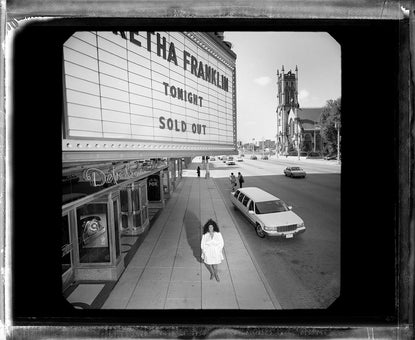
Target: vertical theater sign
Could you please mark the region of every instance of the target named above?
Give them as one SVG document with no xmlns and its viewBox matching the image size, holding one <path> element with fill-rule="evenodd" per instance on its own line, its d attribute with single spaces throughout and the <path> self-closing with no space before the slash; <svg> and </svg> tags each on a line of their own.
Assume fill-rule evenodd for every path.
<svg viewBox="0 0 415 340">
<path fill-rule="evenodd" d="M 108 151 L 120 157 L 128 157 L 128 150 L 153 156 L 196 155 L 223 153 L 230 153 L 236 150 L 235 55 L 228 49 L 219 47 L 224 43 L 205 33 L 189 32 L 142 32 L 108 31 L 104 32 L 76 32 L 64 44 L 64 67 L 65 99 L 63 155 L 65 160 L 71 161 L 84 155 L 73 151 L 96 151 L 98 158 L 108 158 Z"/>
</svg>

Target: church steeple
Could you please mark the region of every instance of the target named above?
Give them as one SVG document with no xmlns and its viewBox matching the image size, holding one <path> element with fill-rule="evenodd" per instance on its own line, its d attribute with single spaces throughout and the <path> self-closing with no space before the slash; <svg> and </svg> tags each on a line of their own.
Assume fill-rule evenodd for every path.
<svg viewBox="0 0 415 340">
<path fill-rule="evenodd" d="M 290 69 L 286 74 L 284 70 L 284 65 L 282 65 L 281 72 L 277 71 L 278 97 L 279 107 L 290 108 L 299 108 L 298 97 L 298 69 L 297 64 L 295 68 L 295 74 Z"/>
</svg>

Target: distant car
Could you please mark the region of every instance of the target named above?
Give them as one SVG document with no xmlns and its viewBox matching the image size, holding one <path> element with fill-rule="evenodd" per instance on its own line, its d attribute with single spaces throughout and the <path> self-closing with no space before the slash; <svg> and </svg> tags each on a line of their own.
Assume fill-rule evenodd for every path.
<svg viewBox="0 0 415 340">
<path fill-rule="evenodd" d="M 272 236 L 278 236 L 287 238 L 291 238 L 296 234 L 304 232 L 306 228 L 302 219 L 292 211 L 292 207 L 273 195 L 257 187 L 248 187 L 237 190 L 231 194 L 231 203 L 237 208 L 246 216 L 255 227 L 257 235 L 262 238 L 267 235 Z"/>
<path fill-rule="evenodd" d="M 312 159 L 315 158 L 313 159 L 323 158 L 321 154 L 317 152 L 309 152 L 307 156 L 308 159 Z"/>
<path fill-rule="evenodd" d="M 245 157 L 245 155 L 243 154 L 241 154 L 240 157 Z"/>
<path fill-rule="evenodd" d="M 227 161 L 226 164 L 229 165 L 235 165 L 235 162 L 232 156 L 229 156 Z"/>
<path fill-rule="evenodd" d="M 257 156 L 253 155 L 249 158 L 252 160 L 257 160 Z"/>
<path fill-rule="evenodd" d="M 263 160 L 268 160 L 269 159 L 267 155 L 264 155 L 260 158 Z"/>
<path fill-rule="evenodd" d="M 215 157 L 210 157 L 210 161 L 216 161 Z"/>
<path fill-rule="evenodd" d="M 222 156 L 222 158 L 221 158 L 223 163 L 226 163 L 227 161 L 227 157 L 226 156 Z"/>
<path fill-rule="evenodd" d="M 284 169 L 284 172 L 285 176 L 292 177 L 301 177 L 305 178 L 306 177 L 306 173 L 302 168 L 298 167 L 288 167 Z"/>
<path fill-rule="evenodd" d="M 237 162 L 243 162 L 243 158 L 242 157 L 238 157 L 237 160 Z"/>
<path fill-rule="evenodd" d="M 337 155 L 328 155 L 323 158 L 326 160 L 336 160 L 337 159 Z"/>
</svg>

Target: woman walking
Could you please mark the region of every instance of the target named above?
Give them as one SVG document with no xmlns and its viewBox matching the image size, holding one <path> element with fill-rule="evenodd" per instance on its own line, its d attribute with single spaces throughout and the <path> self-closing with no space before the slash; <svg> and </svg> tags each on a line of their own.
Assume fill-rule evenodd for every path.
<svg viewBox="0 0 415 340">
<path fill-rule="evenodd" d="M 229 178 L 231 183 L 231 191 L 234 192 L 236 187 L 237 187 L 237 184 L 235 175 L 232 172 Z"/>
<path fill-rule="evenodd" d="M 220 281 L 217 270 L 217 266 L 224 259 L 222 251 L 223 250 L 224 242 L 221 234 L 218 227 L 217 223 L 213 220 L 209 219 L 206 223 L 203 228 L 203 233 L 201 243 L 201 249 L 202 253 L 201 256 L 209 271 L 211 275 L 210 277 L 211 281 L 214 277 L 218 282 Z"/>
</svg>

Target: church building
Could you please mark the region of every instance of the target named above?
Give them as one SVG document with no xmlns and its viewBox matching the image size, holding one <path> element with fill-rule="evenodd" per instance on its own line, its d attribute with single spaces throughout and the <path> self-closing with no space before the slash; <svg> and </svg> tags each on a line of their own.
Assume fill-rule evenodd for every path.
<svg viewBox="0 0 415 340">
<path fill-rule="evenodd" d="M 298 97 L 298 67 L 295 68 L 295 72 L 289 71 L 285 73 L 283 65 L 281 71 L 277 70 L 278 106 L 276 111 L 277 115 L 276 149 L 279 154 L 286 154 L 295 151 L 322 151 L 322 145 L 319 127 L 320 115 L 323 108 L 300 108 Z"/>
</svg>

